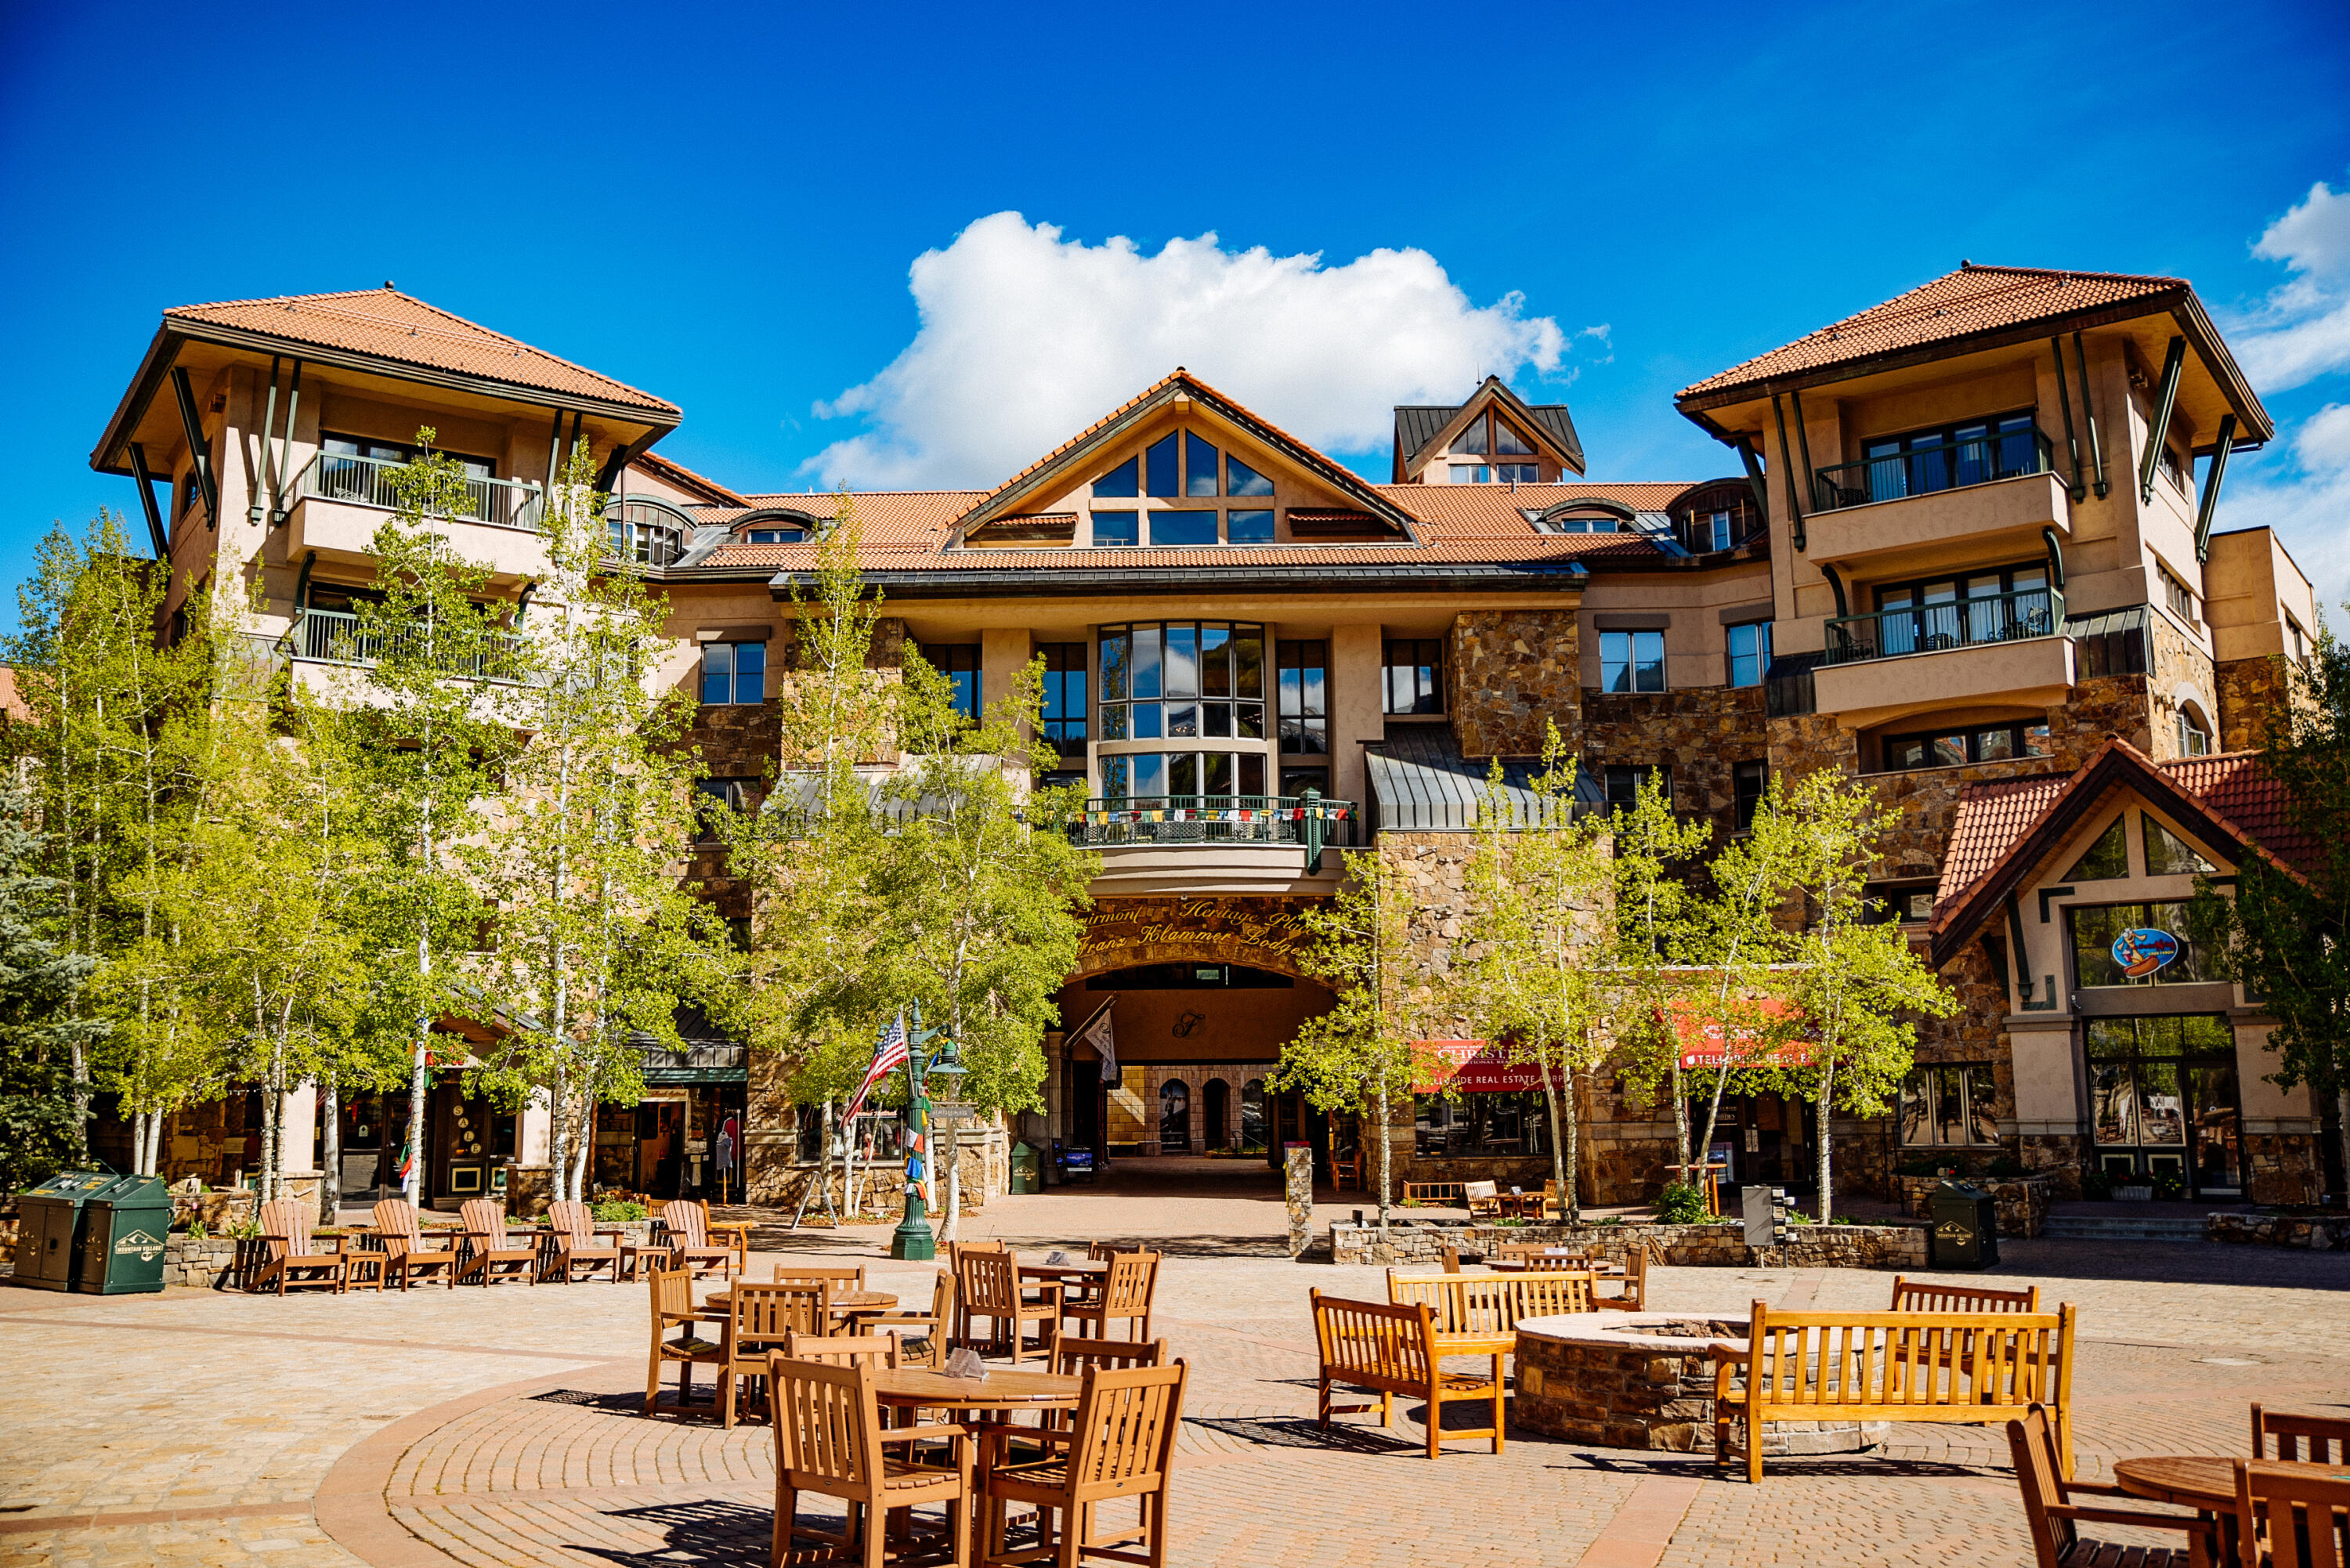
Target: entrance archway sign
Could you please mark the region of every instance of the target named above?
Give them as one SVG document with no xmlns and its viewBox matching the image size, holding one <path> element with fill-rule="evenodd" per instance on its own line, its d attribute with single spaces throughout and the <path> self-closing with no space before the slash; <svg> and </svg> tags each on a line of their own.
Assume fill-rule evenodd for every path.
<svg viewBox="0 0 2350 1568">
<path fill-rule="evenodd" d="M 1119 970 L 1169 962 L 1232 963 L 1312 981 L 1299 961 L 1311 941 L 1301 915 L 1326 900 L 1237 895 L 1225 897 L 1101 899 L 1087 914 L 1076 980 Z"/>
</svg>

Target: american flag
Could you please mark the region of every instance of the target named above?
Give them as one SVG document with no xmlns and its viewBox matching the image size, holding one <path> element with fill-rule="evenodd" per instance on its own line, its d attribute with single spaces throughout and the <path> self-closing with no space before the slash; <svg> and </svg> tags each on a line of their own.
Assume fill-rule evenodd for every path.
<svg viewBox="0 0 2350 1568">
<path fill-rule="evenodd" d="M 908 1061 L 910 1053 L 904 1017 L 902 1011 L 882 1033 L 878 1043 L 874 1058 L 847 1107 L 847 1115 L 852 1124 L 871 1089 L 893 1070 Z"/>
</svg>

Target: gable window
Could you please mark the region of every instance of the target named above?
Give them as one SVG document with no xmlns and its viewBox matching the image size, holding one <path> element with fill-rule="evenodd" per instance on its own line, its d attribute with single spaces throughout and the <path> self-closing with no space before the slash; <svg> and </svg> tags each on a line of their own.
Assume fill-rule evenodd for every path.
<svg viewBox="0 0 2350 1568">
<path fill-rule="evenodd" d="M 2144 850 L 2147 876 L 2213 874 L 2217 867 L 2183 840 L 2172 834 L 2151 815 L 2142 813 Z"/>
<path fill-rule="evenodd" d="M 764 701 L 767 650 L 764 642 L 711 642 L 703 646 L 701 701 L 704 705 L 756 704 Z"/>
<path fill-rule="evenodd" d="M 1137 497 L 1139 493 L 1138 483 L 1139 460 L 1130 458 L 1097 479 L 1091 488 L 1095 497 Z"/>
<path fill-rule="evenodd" d="M 1660 692 L 1666 691 L 1664 633 L 1660 630 L 1638 630 L 1631 631 L 1604 631 L 1599 634 L 1602 671 L 1601 691 L 1607 692 Z"/>
<path fill-rule="evenodd" d="M 1219 497 L 1269 498 L 1275 493 L 1272 480 L 1194 431 L 1179 429 L 1150 445 L 1140 456 L 1127 460 L 1096 479 L 1090 490 L 1097 500 L 1149 497 L 1170 500 L 1195 500 Z M 1237 508 L 1224 514 L 1211 508 L 1170 508 L 1150 511 L 1114 507 L 1092 512 L 1092 543 L 1098 547 L 1135 546 L 1196 547 L 1223 544 L 1271 544 L 1275 540 L 1275 514 L 1270 507 Z"/>
<path fill-rule="evenodd" d="M 951 681 L 953 711 L 975 722 L 981 717 L 982 686 L 979 647 L 972 645 L 924 645 L 918 649 L 924 660 Z"/>
<path fill-rule="evenodd" d="M 1059 752 L 1066 753 L 1073 747 L 1081 749 L 1087 742 L 1090 707 L 1087 698 L 1087 649 L 1084 643 L 1056 643 L 1042 645 L 1037 651 L 1045 665 L 1042 714 L 1044 736 Z"/>
<path fill-rule="evenodd" d="M 2128 877 L 2128 866 L 2124 816 L 2117 816 L 2112 824 L 2067 871 L 2063 879 L 2071 882 L 2116 879 Z"/>
<path fill-rule="evenodd" d="M 1638 791 L 1646 784 L 1651 784 L 1669 805 L 1672 797 L 1670 770 L 1655 764 L 1605 764 L 1602 773 L 1607 803 L 1611 808 L 1629 808 L 1635 805 Z"/>
<path fill-rule="evenodd" d="M 1275 492 L 1271 478 L 1258 472 L 1236 458 L 1226 454 L 1227 484 L 1226 494 L 1236 497 L 1272 497 Z"/>
<path fill-rule="evenodd" d="M 1097 547 L 1133 546 L 1139 543 L 1139 514 L 1134 511 L 1095 511 L 1092 514 L 1092 543 Z"/>
<path fill-rule="evenodd" d="M 1218 514 L 1214 510 L 1161 510 L 1149 514 L 1149 543 L 1156 546 L 1189 546 L 1213 545 L 1219 543 Z"/>
<path fill-rule="evenodd" d="M 1104 628 L 1100 641 L 1099 740 L 1109 742 L 1196 736 L 1260 740 L 1263 739 L 1263 628 L 1255 625 L 1212 622 L 1165 622 Z"/>
<path fill-rule="evenodd" d="M 1285 753 L 1326 753 L 1328 750 L 1326 708 L 1327 644 L 1321 640 L 1283 640 L 1277 644 L 1278 715 L 1281 751 Z"/>
<path fill-rule="evenodd" d="M 1997 1078 L 1991 1064 L 1933 1064 L 1914 1067 L 1902 1086 L 1898 1114 L 1901 1143 L 1906 1146 L 1996 1145 L 2000 1139 L 1994 1111 Z"/>
<path fill-rule="evenodd" d="M 1629 530 L 1630 524 L 1616 514 L 1586 508 L 1544 517 L 1534 523 L 1537 532 L 1556 535 L 1581 534 L 1613 534 Z"/>
<path fill-rule="evenodd" d="M 1883 741 L 1884 766 L 1887 771 L 1904 771 L 2051 754 L 2048 725 L 2044 722 L 2020 722 L 1992 725 L 1959 727 L 1921 734 L 1889 736 Z"/>
<path fill-rule="evenodd" d="M 1226 539 L 1230 544 L 1273 544 L 1275 539 L 1274 513 L 1272 509 L 1234 509 L 1226 513 Z"/>
<path fill-rule="evenodd" d="M 1383 663 L 1384 711 L 1388 715 L 1433 714 L 1444 712 L 1440 683 L 1442 669 L 1441 640 L 1430 639 L 1388 639 L 1384 642 Z"/>
<path fill-rule="evenodd" d="M 1732 625 L 1727 628 L 1730 686 L 1735 688 L 1760 686 L 1771 659 L 1772 621 L 1763 620 Z"/>
<path fill-rule="evenodd" d="M 1486 410 L 1478 413 L 1448 446 L 1454 462 L 1448 463 L 1448 477 L 1454 483 L 1540 483 L 1540 467 L 1534 444 L 1507 421 Z M 1462 462 L 1463 457 L 1492 461 Z"/>
<path fill-rule="evenodd" d="M 2082 987 L 2137 987 L 2197 983 L 2214 980 L 2187 932 L 2186 905 L 2182 900 L 2074 907 L 2066 910 L 2076 981 Z M 2178 944 L 2176 959 L 2147 974 L 2131 978 L 2111 949 L 2124 931 L 2151 929 L 2168 933 Z"/>
<path fill-rule="evenodd" d="M 1182 494 L 1180 475 L 1179 470 L 1179 448 L 1180 432 L 1170 434 L 1149 447 L 1144 454 L 1145 489 L 1151 497 L 1172 498 Z"/>
<path fill-rule="evenodd" d="M 804 526 L 795 524 L 768 524 L 751 528 L 745 531 L 745 541 L 752 544 L 786 544 L 806 542 L 807 531 Z"/>
</svg>

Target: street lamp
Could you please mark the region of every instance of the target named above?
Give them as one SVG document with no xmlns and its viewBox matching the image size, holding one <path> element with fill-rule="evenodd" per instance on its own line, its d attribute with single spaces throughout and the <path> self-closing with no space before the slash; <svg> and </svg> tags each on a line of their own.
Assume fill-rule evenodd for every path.
<svg viewBox="0 0 2350 1568">
<path fill-rule="evenodd" d="M 903 1261 L 929 1261 L 935 1258 L 936 1246 L 921 1190 L 923 1179 L 935 1166 L 928 1158 L 929 1111 L 928 1079 L 933 1076 L 944 1080 L 943 1090 L 951 1095 L 966 1074 L 954 1040 L 942 1040 L 937 1052 L 926 1059 L 923 1048 L 944 1032 L 921 1027 L 919 1002 L 913 1006 L 912 1026 L 908 1034 L 909 1094 L 906 1106 L 910 1135 L 907 1159 L 903 1217 L 891 1240 L 890 1257 Z"/>
</svg>

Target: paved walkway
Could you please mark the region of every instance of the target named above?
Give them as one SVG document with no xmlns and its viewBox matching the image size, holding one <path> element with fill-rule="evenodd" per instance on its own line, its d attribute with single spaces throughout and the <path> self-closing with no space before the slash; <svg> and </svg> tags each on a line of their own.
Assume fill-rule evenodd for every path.
<svg viewBox="0 0 2350 1568">
<path fill-rule="evenodd" d="M 108 1299 L 0 1289 L 0 1345 L 12 1376 L 0 1439 L 0 1562 L 87 1563 L 643 1564 L 764 1563 L 772 1496 L 772 1437 L 765 1426 L 640 1415 L 646 1318 L 641 1288 L 592 1284 L 274 1298 L 192 1291 Z M 1707 1459 L 1581 1447 L 1513 1430 L 1503 1455 L 1464 1442 L 1430 1466 L 1408 1400 L 1389 1433 L 1356 1416 L 1327 1435 L 1315 1429 L 1307 1289 L 1383 1295 L 1378 1272 L 1291 1262 L 1279 1254 L 1280 1207 L 1268 1181 L 1201 1169 L 1155 1197 L 1133 1189 L 1149 1172 L 1125 1172 L 1108 1187 L 1000 1201 L 965 1219 L 965 1233 L 1064 1245 L 1098 1236 L 1149 1238 L 1167 1250 L 1156 1332 L 1194 1369 L 1175 1493 L 1176 1564 L 1378 1564 L 1470 1560 L 1484 1564 L 2028 1563 L 2020 1511 L 1997 1429 L 1901 1426 L 1879 1454 L 1773 1462 L 1761 1487 L 1715 1477 Z M 2132 1452 L 2240 1452 L 2247 1401 L 2350 1409 L 2350 1257 L 2200 1245 L 2008 1242 L 2000 1278 L 2032 1281 L 2083 1309 L 2077 1417 L 2085 1474 Z M 1662 1307 L 1736 1310 L 1756 1298 L 1854 1309 L 1882 1304 L 1887 1275 L 1850 1272 L 1664 1269 L 1651 1276 Z M 929 1268 L 877 1260 L 886 1226 L 788 1235 L 764 1228 L 754 1275 L 774 1257 L 862 1258 L 878 1288 L 926 1296 Z"/>
</svg>

